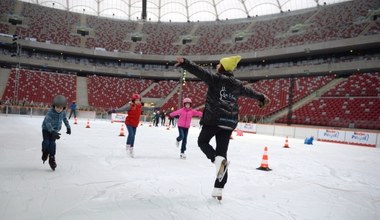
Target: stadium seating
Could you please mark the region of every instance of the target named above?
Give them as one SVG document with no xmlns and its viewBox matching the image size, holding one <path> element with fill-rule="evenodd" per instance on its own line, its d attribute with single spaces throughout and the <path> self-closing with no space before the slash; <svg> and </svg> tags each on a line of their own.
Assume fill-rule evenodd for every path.
<svg viewBox="0 0 380 220">
<path fill-rule="evenodd" d="M 139 94 L 151 84 L 154 82 L 152 80 L 136 79 L 131 79 L 115 77 L 109 77 L 92 75 L 87 77 L 88 97 L 88 101 L 90 106 L 108 109 L 118 108 L 130 101 L 130 96 L 135 93 Z"/>
<path fill-rule="evenodd" d="M 271 101 L 270 105 L 263 109 L 259 109 L 255 100 L 243 97 L 239 98 L 238 102 L 240 107 L 240 115 L 246 115 L 267 116 L 285 108 L 289 105 L 289 87 L 290 85 L 289 78 L 285 78 L 281 79 L 276 79 L 262 80 L 249 85 L 255 90 L 262 93 L 267 94 Z M 298 77 L 294 79 L 293 98 L 293 103 L 297 102 L 306 96 L 310 94 L 327 83 L 332 80 L 332 76 L 319 76 L 317 77 Z"/>
<path fill-rule="evenodd" d="M 208 87 L 207 86 L 204 82 L 196 81 L 187 81 L 182 87 L 182 100 L 180 100 L 180 104 L 178 105 L 179 98 L 179 94 L 178 92 L 173 95 L 162 107 L 162 109 L 170 109 L 171 107 L 178 108 L 178 106 L 182 106 L 182 102 L 183 98 L 187 97 L 191 99 L 192 101 L 192 108 L 196 108 L 204 104 Z"/>
<path fill-rule="evenodd" d="M 54 44 L 66 45 L 73 46 L 80 46 L 80 38 L 75 32 L 75 25 L 79 20 L 79 15 L 75 13 L 71 13 L 66 11 L 60 10 L 55 10 L 50 8 L 44 7 L 39 6 L 34 4 L 24 3 L 22 10 L 21 16 L 28 18 L 29 19 L 24 19 L 22 26 L 17 26 L 16 33 L 22 38 L 34 38 L 38 41 L 43 42 L 48 42 Z"/>
<path fill-rule="evenodd" d="M 24 17 L 23 24 L 16 26 L 16 34 L 23 38 L 34 38 L 38 41 L 79 47 L 84 46 L 88 48 L 103 48 L 108 51 L 130 52 L 138 54 L 175 55 L 179 54 L 188 55 L 231 54 L 265 50 L 271 48 L 280 48 L 356 37 L 362 35 L 379 34 L 379 22 L 371 19 L 368 10 L 376 10 L 379 6 L 378 1 L 374 0 L 366 1 L 348 1 L 333 5 L 323 6 L 297 13 L 283 13 L 274 18 L 244 19 L 237 21 L 204 22 L 200 23 L 173 23 L 124 21 L 87 15 L 83 15 L 22 2 L 22 11 L 19 16 Z M 12 15 L 14 9 L 12 0 L 10 6 L 1 2 L 0 10 Z M 89 29 L 89 35 L 84 37 L 76 33 L 79 24 Z M 7 23 L 0 23 L 0 31 L 6 34 L 11 34 Z M 194 40 L 189 44 L 182 44 L 181 39 L 189 35 Z M 142 37 L 141 41 L 133 42 L 130 37 L 136 33 Z M 235 35 L 244 35 L 243 41 L 235 41 Z M 82 23 L 81 17 L 86 17 L 85 22 Z"/>
<path fill-rule="evenodd" d="M 36 103 L 51 104 L 54 96 L 60 94 L 65 96 L 69 100 L 76 100 L 76 75 L 68 74 L 62 74 L 50 72 L 37 71 L 33 70 L 26 70 L 23 69 L 19 70 L 18 93 L 18 100 L 23 100 L 29 103 L 32 102 Z M 12 69 L 3 95 L 2 100 L 14 100 L 15 83 L 17 74 L 17 69 Z"/>
<path fill-rule="evenodd" d="M 92 16 L 87 16 L 87 27 L 94 31 L 94 35 L 90 36 L 86 39 L 86 48 L 103 48 L 109 51 L 114 51 L 116 50 L 120 52 L 125 52 L 130 50 L 131 44 L 128 38 L 128 34 L 134 31 L 137 26 L 137 22 L 128 22 L 103 18 Z"/>
<path fill-rule="evenodd" d="M 144 95 L 145 97 L 154 98 L 163 98 L 167 97 L 172 90 L 177 86 L 178 82 L 179 81 L 166 80 L 162 80 L 164 81 L 160 81 L 151 89 Z"/>
<path fill-rule="evenodd" d="M 294 111 L 291 121 L 291 123 L 300 124 L 306 124 L 323 126 L 344 127 L 351 127 L 367 129 L 380 129 L 380 98 L 380 73 L 376 72 L 373 73 L 353 74 L 346 80 L 340 83 L 325 93 L 321 98 L 317 98 L 311 102 Z M 275 122 L 283 123 L 287 123 L 286 115 Z"/>
</svg>

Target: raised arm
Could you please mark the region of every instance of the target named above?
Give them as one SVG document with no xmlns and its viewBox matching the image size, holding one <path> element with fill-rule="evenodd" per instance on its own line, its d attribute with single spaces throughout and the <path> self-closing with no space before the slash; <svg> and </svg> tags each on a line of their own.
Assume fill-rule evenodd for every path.
<svg viewBox="0 0 380 220">
<path fill-rule="evenodd" d="M 265 95 L 261 93 L 257 92 L 251 88 L 247 86 L 242 86 L 241 92 L 242 96 L 248 97 L 251 98 L 258 100 L 259 104 L 257 105 L 261 108 L 262 108 L 266 106 L 270 103 L 270 99 Z"/>
<path fill-rule="evenodd" d="M 180 115 L 181 109 L 179 109 L 169 114 L 171 116 L 169 117 L 174 117 Z"/>
<path fill-rule="evenodd" d="M 117 109 L 115 109 L 115 112 L 118 113 L 128 111 L 132 108 L 131 107 L 130 103 L 128 103 L 123 106 Z"/>
<path fill-rule="evenodd" d="M 182 57 L 177 57 L 177 62 L 175 65 L 176 67 L 180 67 L 199 78 L 200 79 L 208 84 L 212 84 L 214 79 L 216 76 L 216 74 L 210 72 L 194 63 L 193 62 Z"/>
</svg>

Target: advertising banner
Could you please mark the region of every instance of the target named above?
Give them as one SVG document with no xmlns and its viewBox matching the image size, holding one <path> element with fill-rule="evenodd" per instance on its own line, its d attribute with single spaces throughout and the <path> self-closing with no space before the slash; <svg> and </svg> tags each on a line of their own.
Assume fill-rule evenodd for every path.
<svg viewBox="0 0 380 220">
<path fill-rule="evenodd" d="M 238 125 L 236 129 L 239 130 L 244 131 L 242 132 L 255 133 L 257 132 L 257 129 L 256 124 L 250 123 L 238 123 Z"/>
<path fill-rule="evenodd" d="M 344 143 L 345 141 L 345 131 L 336 130 L 332 129 L 318 129 L 318 141 L 324 141 L 333 142 Z"/>
<path fill-rule="evenodd" d="M 127 114 L 116 113 L 112 113 L 111 118 L 111 122 L 117 122 L 124 123 L 125 121 L 126 116 L 127 118 Z"/>
<path fill-rule="evenodd" d="M 363 132 L 355 131 L 346 131 L 346 137 L 345 141 L 349 144 L 355 144 L 359 145 L 376 147 L 376 134 L 372 133 Z"/>
</svg>

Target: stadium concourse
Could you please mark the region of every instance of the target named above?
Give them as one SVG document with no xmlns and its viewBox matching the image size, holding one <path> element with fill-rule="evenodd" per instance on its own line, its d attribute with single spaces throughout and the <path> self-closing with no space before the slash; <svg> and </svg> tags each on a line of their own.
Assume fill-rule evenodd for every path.
<svg viewBox="0 0 380 220">
<path fill-rule="evenodd" d="M 363 147 L 314 141 L 313 145 L 305 145 L 302 139 L 289 138 L 288 143 L 289 148 L 284 148 L 284 137 L 280 137 L 246 133 L 242 136 L 233 135 L 229 149 L 230 169 L 229 181 L 226 186 L 222 203 L 214 199 L 210 196 L 214 180 L 211 175 L 215 168 L 205 157 L 197 146 L 198 126 L 189 128 L 187 160 L 179 159 L 179 149 L 175 147 L 176 128 L 158 127 L 150 127 L 147 122 L 140 126 L 136 137 L 135 158 L 129 158 L 125 151 L 125 137 L 119 137 L 121 123 L 112 123 L 108 120 L 90 120 L 90 128 L 86 128 L 87 119 L 79 119 L 76 126 L 71 119 L 72 135 L 62 134 L 61 139 L 57 141 L 57 169 L 53 172 L 47 164 L 41 164 L 41 130 L 42 116 L 0 115 L 0 219 L 58 219 L 62 220 L 109 219 L 264 219 L 278 220 L 289 219 L 309 220 L 332 219 L 336 220 L 373 219 L 380 219 L 380 159 L 380 148 Z M 268 150 L 268 166 L 273 170 L 269 172 L 256 170 L 262 163 L 265 146 Z"/>
</svg>

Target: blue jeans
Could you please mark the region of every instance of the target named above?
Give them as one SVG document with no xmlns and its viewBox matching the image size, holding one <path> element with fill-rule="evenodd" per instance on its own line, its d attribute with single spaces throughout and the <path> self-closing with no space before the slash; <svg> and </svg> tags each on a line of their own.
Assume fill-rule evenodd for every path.
<svg viewBox="0 0 380 220">
<path fill-rule="evenodd" d="M 186 150 L 187 140 L 188 132 L 189 128 L 178 127 L 179 135 L 176 139 L 178 142 L 182 141 L 181 149 L 181 153 L 184 153 Z"/>
<path fill-rule="evenodd" d="M 129 125 L 126 125 L 126 127 L 128 131 L 128 135 L 126 144 L 131 146 L 132 148 L 134 145 L 135 137 L 136 133 L 136 129 L 138 128 L 134 127 L 133 127 Z"/>
<path fill-rule="evenodd" d="M 55 156 L 56 152 L 56 139 L 53 138 L 51 133 L 46 130 L 43 129 L 42 132 L 43 137 L 42 148 L 43 151 L 47 151 L 48 152 L 50 156 Z"/>
</svg>

